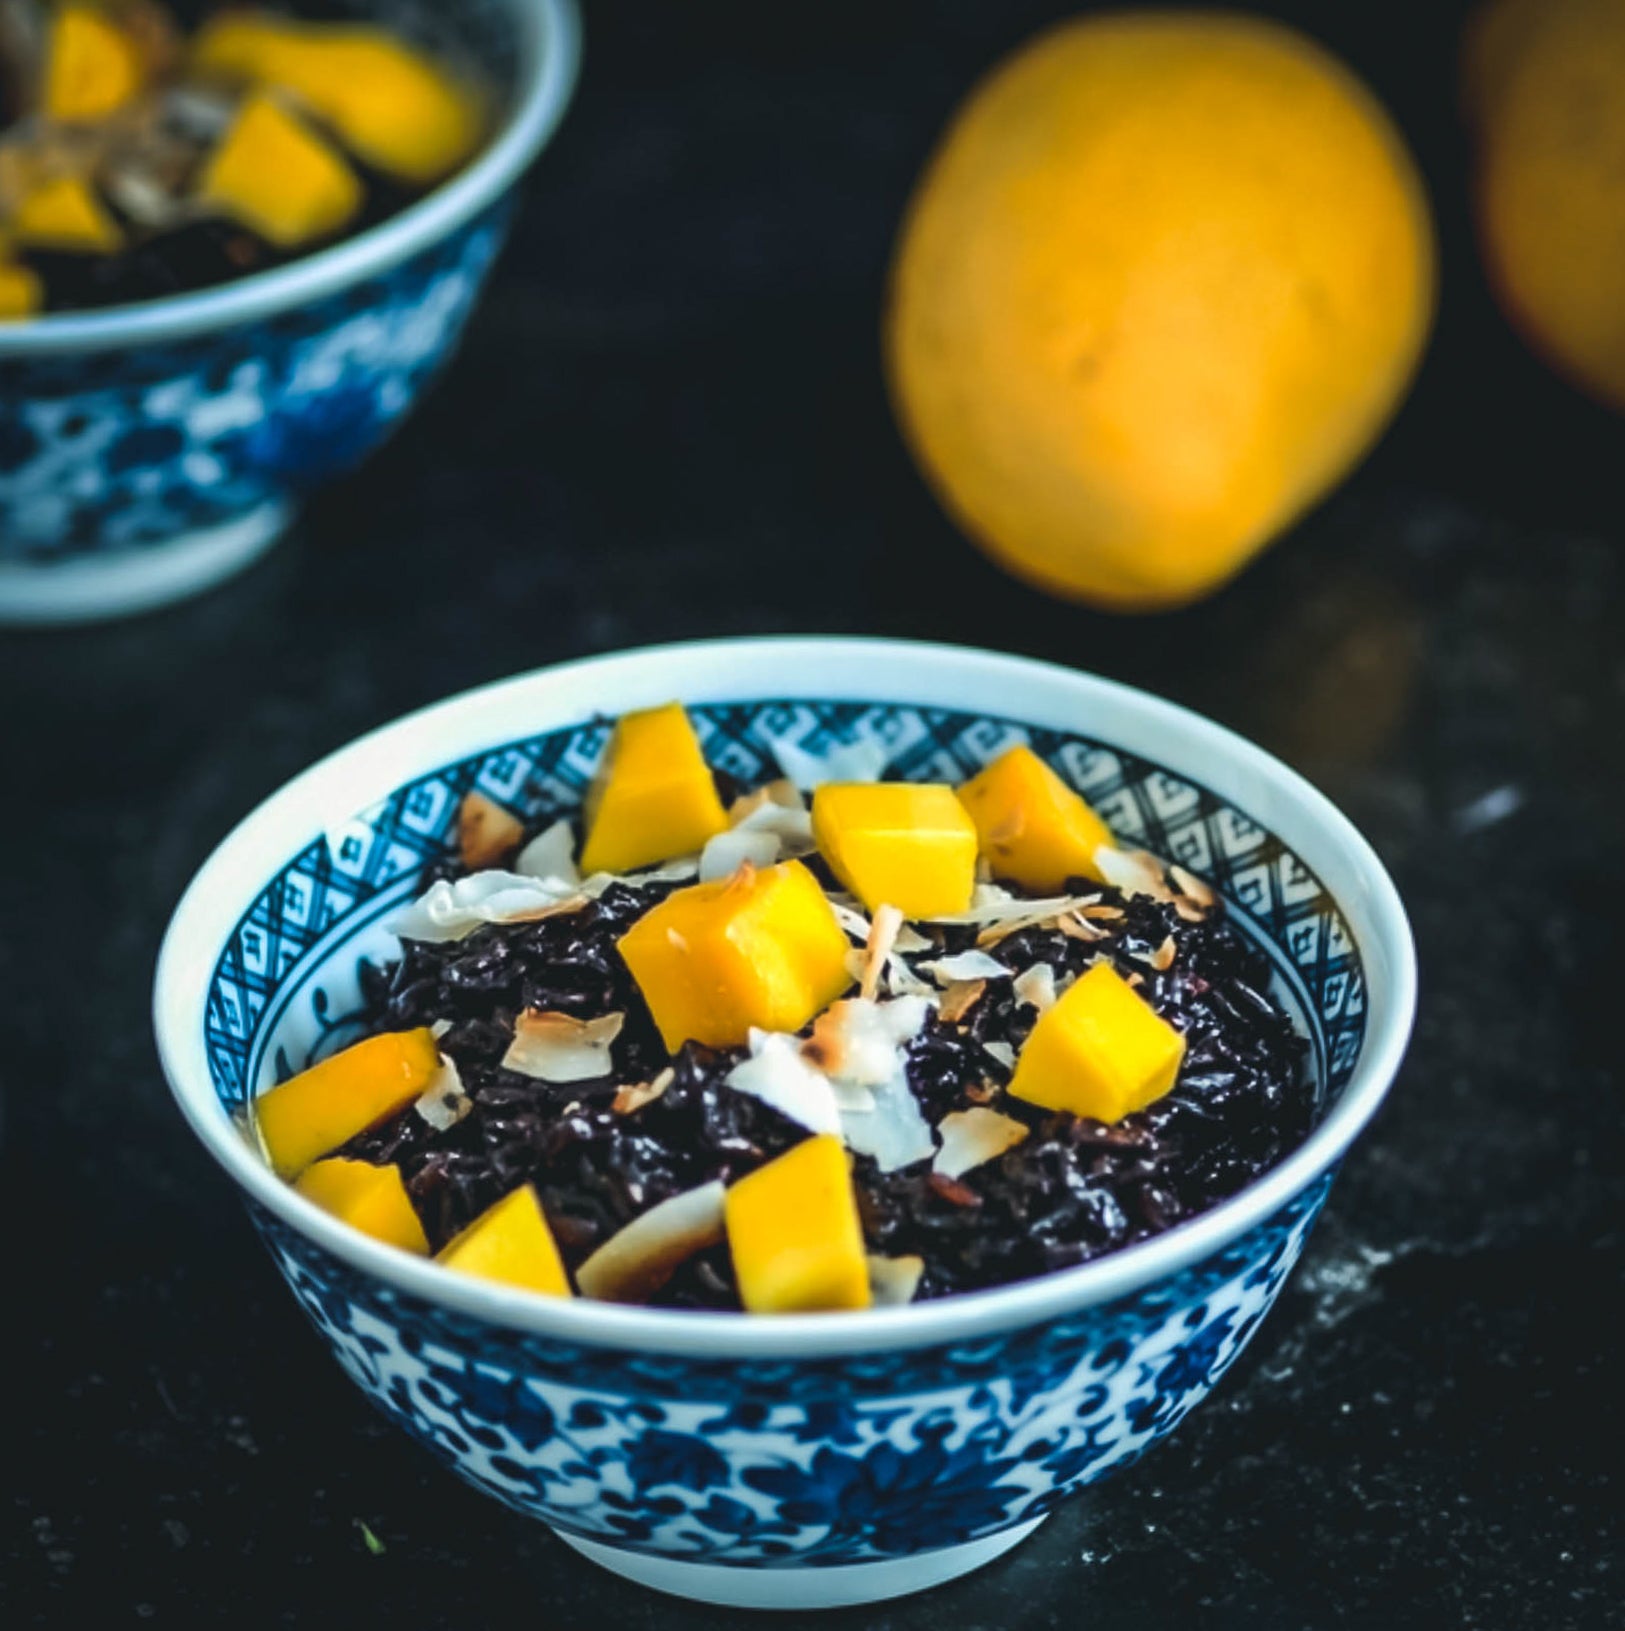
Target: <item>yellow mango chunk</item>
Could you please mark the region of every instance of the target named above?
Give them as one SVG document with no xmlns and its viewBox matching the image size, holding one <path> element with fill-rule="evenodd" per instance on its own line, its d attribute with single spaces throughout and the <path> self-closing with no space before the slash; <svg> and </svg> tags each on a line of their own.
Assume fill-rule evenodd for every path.
<svg viewBox="0 0 1625 1631">
<path fill-rule="evenodd" d="M 375 28 L 300 23 L 267 14 L 227 12 L 206 23 L 195 40 L 193 61 L 200 70 L 287 91 L 320 117 L 366 163 L 409 181 L 424 184 L 442 177 L 469 156 L 481 137 L 485 115 L 479 98 L 419 52 L 394 36 Z"/>
<path fill-rule="evenodd" d="M 1103 881 L 1094 858 L 1096 849 L 1113 844 L 1110 830 L 1083 798 L 1066 785 L 1057 773 L 1025 744 L 1009 750 L 958 789 L 958 797 L 975 824 L 981 853 L 997 877 L 1045 894 L 1060 891 L 1071 877 Z"/>
<path fill-rule="evenodd" d="M 533 1188 L 526 1183 L 489 1208 L 453 1238 L 435 1258 L 440 1263 L 459 1272 L 532 1290 L 546 1295 L 568 1297 L 573 1293 L 554 1238 Z"/>
<path fill-rule="evenodd" d="M 870 1306 L 871 1294 L 863 1239 L 845 1149 L 837 1136 L 815 1135 L 729 1187 L 725 1199 L 725 1218 L 729 1245 L 742 1302 L 746 1312 L 764 1314 L 860 1309 Z"/>
<path fill-rule="evenodd" d="M 0 262 L 0 321 L 21 319 L 35 314 L 43 307 L 43 288 L 39 277 L 30 268 L 12 263 Z"/>
<path fill-rule="evenodd" d="M 831 784 L 816 788 L 812 803 L 813 831 L 820 852 L 845 887 L 860 898 L 871 912 L 888 903 L 909 918 L 926 918 L 963 911 L 970 905 L 975 881 L 977 836 L 974 824 L 950 787 L 938 784 L 875 783 Z"/>
<path fill-rule="evenodd" d="M 363 1161 L 332 1158 L 316 1162 L 297 1179 L 294 1189 L 346 1223 L 377 1240 L 425 1256 L 430 1248 L 399 1171 L 395 1165 L 376 1166 Z"/>
<path fill-rule="evenodd" d="M 579 865 L 584 872 L 626 872 L 700 850 L 708 839 L 727 828 L 727 818 L 690 721 L 681 704 L 673 703 L 657 708 L 629 713 L 619 720 L 586 800 L 586 836 Z"/>
<path fill-rule="evenodd" d="M 638 921 L 619 942 L 619 951 L 634 977 L 668 1048 L 674 1051 L 686 1040 L 727 1047 L 746 1043 L 751 1027 L 784 1032 L 797 1031 L 853 983 L 846 965 L 850 944 L 816 878 L 798 861 L 758 870 L 746 865 L 730 878 L 677 890 Z"/>
<path fill-rule="evenodd" d="M 246 99 L 233 124 L 208 161 L 198 187 L 198 198 L 217 206 L 277 246 L 291 248 L 334 234 L 356 213 L 362 202 L 361 184 L 339 153 L 295 115 L 265 94 Z"/>
<path fill-rule="evenodd" d="M 360 1132 L 406 1107 L 421 1095 L 439 1068 L 438 1046 L 429 1028 L 373 1036 L 319 1063 L 260 1096 L 254 1105 L 258 1130 L 273 1168 L 284 1178 L 292 1177 Z"/>
<path fill-rule="evenodd" d="M 59 6 L 51 17 L 46 45 L 42 105 L 46 118 L 67 123 L 93 123 L 107 118 L 128 103 L 142 87 L 143 63 L 138 44 L 98 7 L 86 5 Z"/>
<path fill-rule="evenodd" d="M 1111 1124 L 1159 1099 L 1173 1087 L 1187 1046 L 1183 1035 L 1154 1011 L 1108 962 L 1094 964 L 1040 1017 L 1018 1057 L 1009 1093 L 1039 1106 Z"/>
<path fill-rule="evenodd" d="M 38 248 L 107 254 L 117 251 L 123 243 L 123 231 L 84 178 L 63 175 L 40 184 L 25 194 L 15 209 L 8 226 L 18 242 Z"/>
</svg>

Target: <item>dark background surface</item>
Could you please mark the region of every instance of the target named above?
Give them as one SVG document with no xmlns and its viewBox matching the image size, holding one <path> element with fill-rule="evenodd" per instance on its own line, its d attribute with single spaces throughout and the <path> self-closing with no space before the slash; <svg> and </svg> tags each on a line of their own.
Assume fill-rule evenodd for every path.
<svg viewBox="0 0 1625 1631">
<path fill-rule="evenodd" d="M 1044 600 L 986 566 L 933 507 L 890 425 L 875 339 L 885 257 L 908 186 L 949 110 L 980 68 L 1055 12 L 1040 4 L 655 5 L 590 5 L 585 78 L 458 364 L 423 411 L 361 477 L 321 496 L 289 543 L 238 583 L 172 613 L 92 632 L 0 640 L 6 798 L 0 802 L 0 1062 L 6 1385 L 0 1404 L 0 1623 L 363 1624 L 687 1627 L 740 1621 L 645 1594 L 579 1562 L 544 1530 L 463 1487 L 369 1410 L 296 1315 L 227 1187 L 183 1128 L 158 1074 L 145 1009 L 161 928 L 191 873 L 230 826 L 293 772 L 367 728 L 452 690 L 581 653 L 699 634 L 848 630 L 946 638 L 1041 655 L 1129 680 L 1213 714 L 1289 759 L 1345 806 L 1391 864 L 1414 915 L 1425 988 L 1416 1042 L 1388 1107 L 1354 1156 L 1278 1309 L 1208 1405 L 1144 1463 L 1066 1508 L 1009 1559 L 934 1596 L 829 1618 L 850 1627 L 1602 1627 L 1622 1620 L 1618 1330 L 1625 1198 L 1618 1032 L 1625 670 L 1621 425 L 1546 376 L 1506 331 L 1483 290 L 1465 220 L 1466 168 L 1455 112 L 1456 5 L 1283 8 L 1348 55 L 1398 112 L 1426 168 L 1444 233 L 1444 308 L 1423 378 L 1384 445 L 1344 488 L 1230 590 L 1185 615 L 1121 622 Z"/>
</svg>

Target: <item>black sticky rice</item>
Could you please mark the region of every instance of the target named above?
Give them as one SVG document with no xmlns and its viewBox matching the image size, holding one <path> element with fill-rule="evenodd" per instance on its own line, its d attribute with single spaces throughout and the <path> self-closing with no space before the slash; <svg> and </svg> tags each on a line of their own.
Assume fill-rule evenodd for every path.
<svg viewBox="0 0 1625 1631">
<path fill-rule="evenodd" d="M 1215 910 L 1190 922 L 1169 903 L 1080 883 L 1121 915 L 1090 918 L 1105 939 L 1092 943 L 1052 929 L 1023 929 L 986 949 L 1015 971 L 1041 963 L 1074 975 L 1103 953 L 1188 1040 L 1177 1087 L 1157 1104 L 1112 1126 L 1042 1111 L 1003 1092 L 1010 1072 L 983 1044 L 1022 1045 L 1037 1015 L 996 979 L 956 1024 L 933 1015 L 907 1052 L 908 1077 L 928 1120 L 984 1103 L 1032 1129 L 1023 1144 L 953 1181 L 932 1174 L 929 1161 L 885 1174 L 866 1156 L 855 1160 L 855 1183 L 869 1251 L 923 1257 L 922 1299 L 998 1285 L 1087 1261 L 1167 1229 L 1237 1192 L 1302 1142 L 1316 1109 L 1302 1039 L 1270 993 L 1268 961 Z M 582 910 L 532 923 L 485 926 L 457 943 L 405 943 L 399 962 L 365 972 L 366 1029 L 382 1032 L 449 1021 L 439 1046 L 456 1064 L 474 1107 L 454 1128 L 438 1132 L 412 1109 L 354 1139 L 343 1154 L 398 1164 L 434 1248 L 521 1182 L 533 1183 L 571 1268 L 624 1224 L 656 1203 L 715 1178 L 729 1183 L 802 1140 L 806 1130 L 723 1081 L 743 1053 L 688 1044 L 670 1061 L 615 943 L 673 884 L 634 888 L 618 884 Z M 516 1017 L 525 1007 L 585 1017 L 625 1013 L 608 1078 L 564 1085 L 543 1083 L 502 1068 Z M 657 1299 L 667 1306 L 738 1309 L 726 1246 L 693 1259 Z M 670 1062 L 676 1075 L 662 1096 L 627 1115 L 610 1108 L 620 1086 L 649 1081 Z M 973 945 L 975 929 L 937 931 L 947 953 Z"/>
</svg>

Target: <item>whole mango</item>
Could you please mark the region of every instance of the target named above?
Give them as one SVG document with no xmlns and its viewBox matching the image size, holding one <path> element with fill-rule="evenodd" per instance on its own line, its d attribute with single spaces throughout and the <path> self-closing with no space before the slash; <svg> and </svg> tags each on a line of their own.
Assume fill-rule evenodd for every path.
<svg viewBox="0 0 1625 1631">
<path fill-rule="evenodd" d="M 1057 593 L 1121 610 L 1156 610 L 1191 601 L 1219 587 L 1335 483 L 1372 444 L 1406 391 L 1430 328 L 1436 283 L 1433 227 L 1422 186 L 1403 142 L 1378 102 L 1343 65 L 1296 31 L 1244 15 L 1146 11 L 1088 17 L 1060 25 L 1021 48 L 977 86 L 943 138 L 910 204 L 896 251 L 884 334 L 888 379 L 904 433 L 941 501 L 977 542 L 1015 573 Z"/>
<path fill-rule="evenodd" d="M 1619 0 L 1500 0 L 1478 16 L 1468 40 L 1465 97 L 1477 140 L 1476 204 L 1480 239 L 1493 288 L 1512 322 L 1557 369 L 1606 403 L 1625 409 L 1625 5 Z"/>
</svg>

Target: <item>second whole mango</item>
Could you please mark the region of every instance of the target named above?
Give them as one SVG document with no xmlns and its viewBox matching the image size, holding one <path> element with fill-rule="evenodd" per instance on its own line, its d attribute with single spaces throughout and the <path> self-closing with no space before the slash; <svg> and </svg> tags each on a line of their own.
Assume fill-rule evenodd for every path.
<svg viewBox="0 0 1625 1631">
<path fill-rule="evenodd" d="M 999 563 L 1045 589 L 1114 609 L 1141 612 L 1181 605 L 1215 590 L 1339 480 L 1373 443 L 1407 389 L 1432 322 L 1436 256 L 1430 214 L 1414 162 L 1381 105 L 1340 61 L 1294 30 L 1245 14 L 1143 11 L 1093 16 L 1056 26 L 1019 50 L 976 87 L 945 136 L 914 195 L 897 245 L 884 336 L 888 379 L 905 436 L 944 506 Z"/>
</svg>

